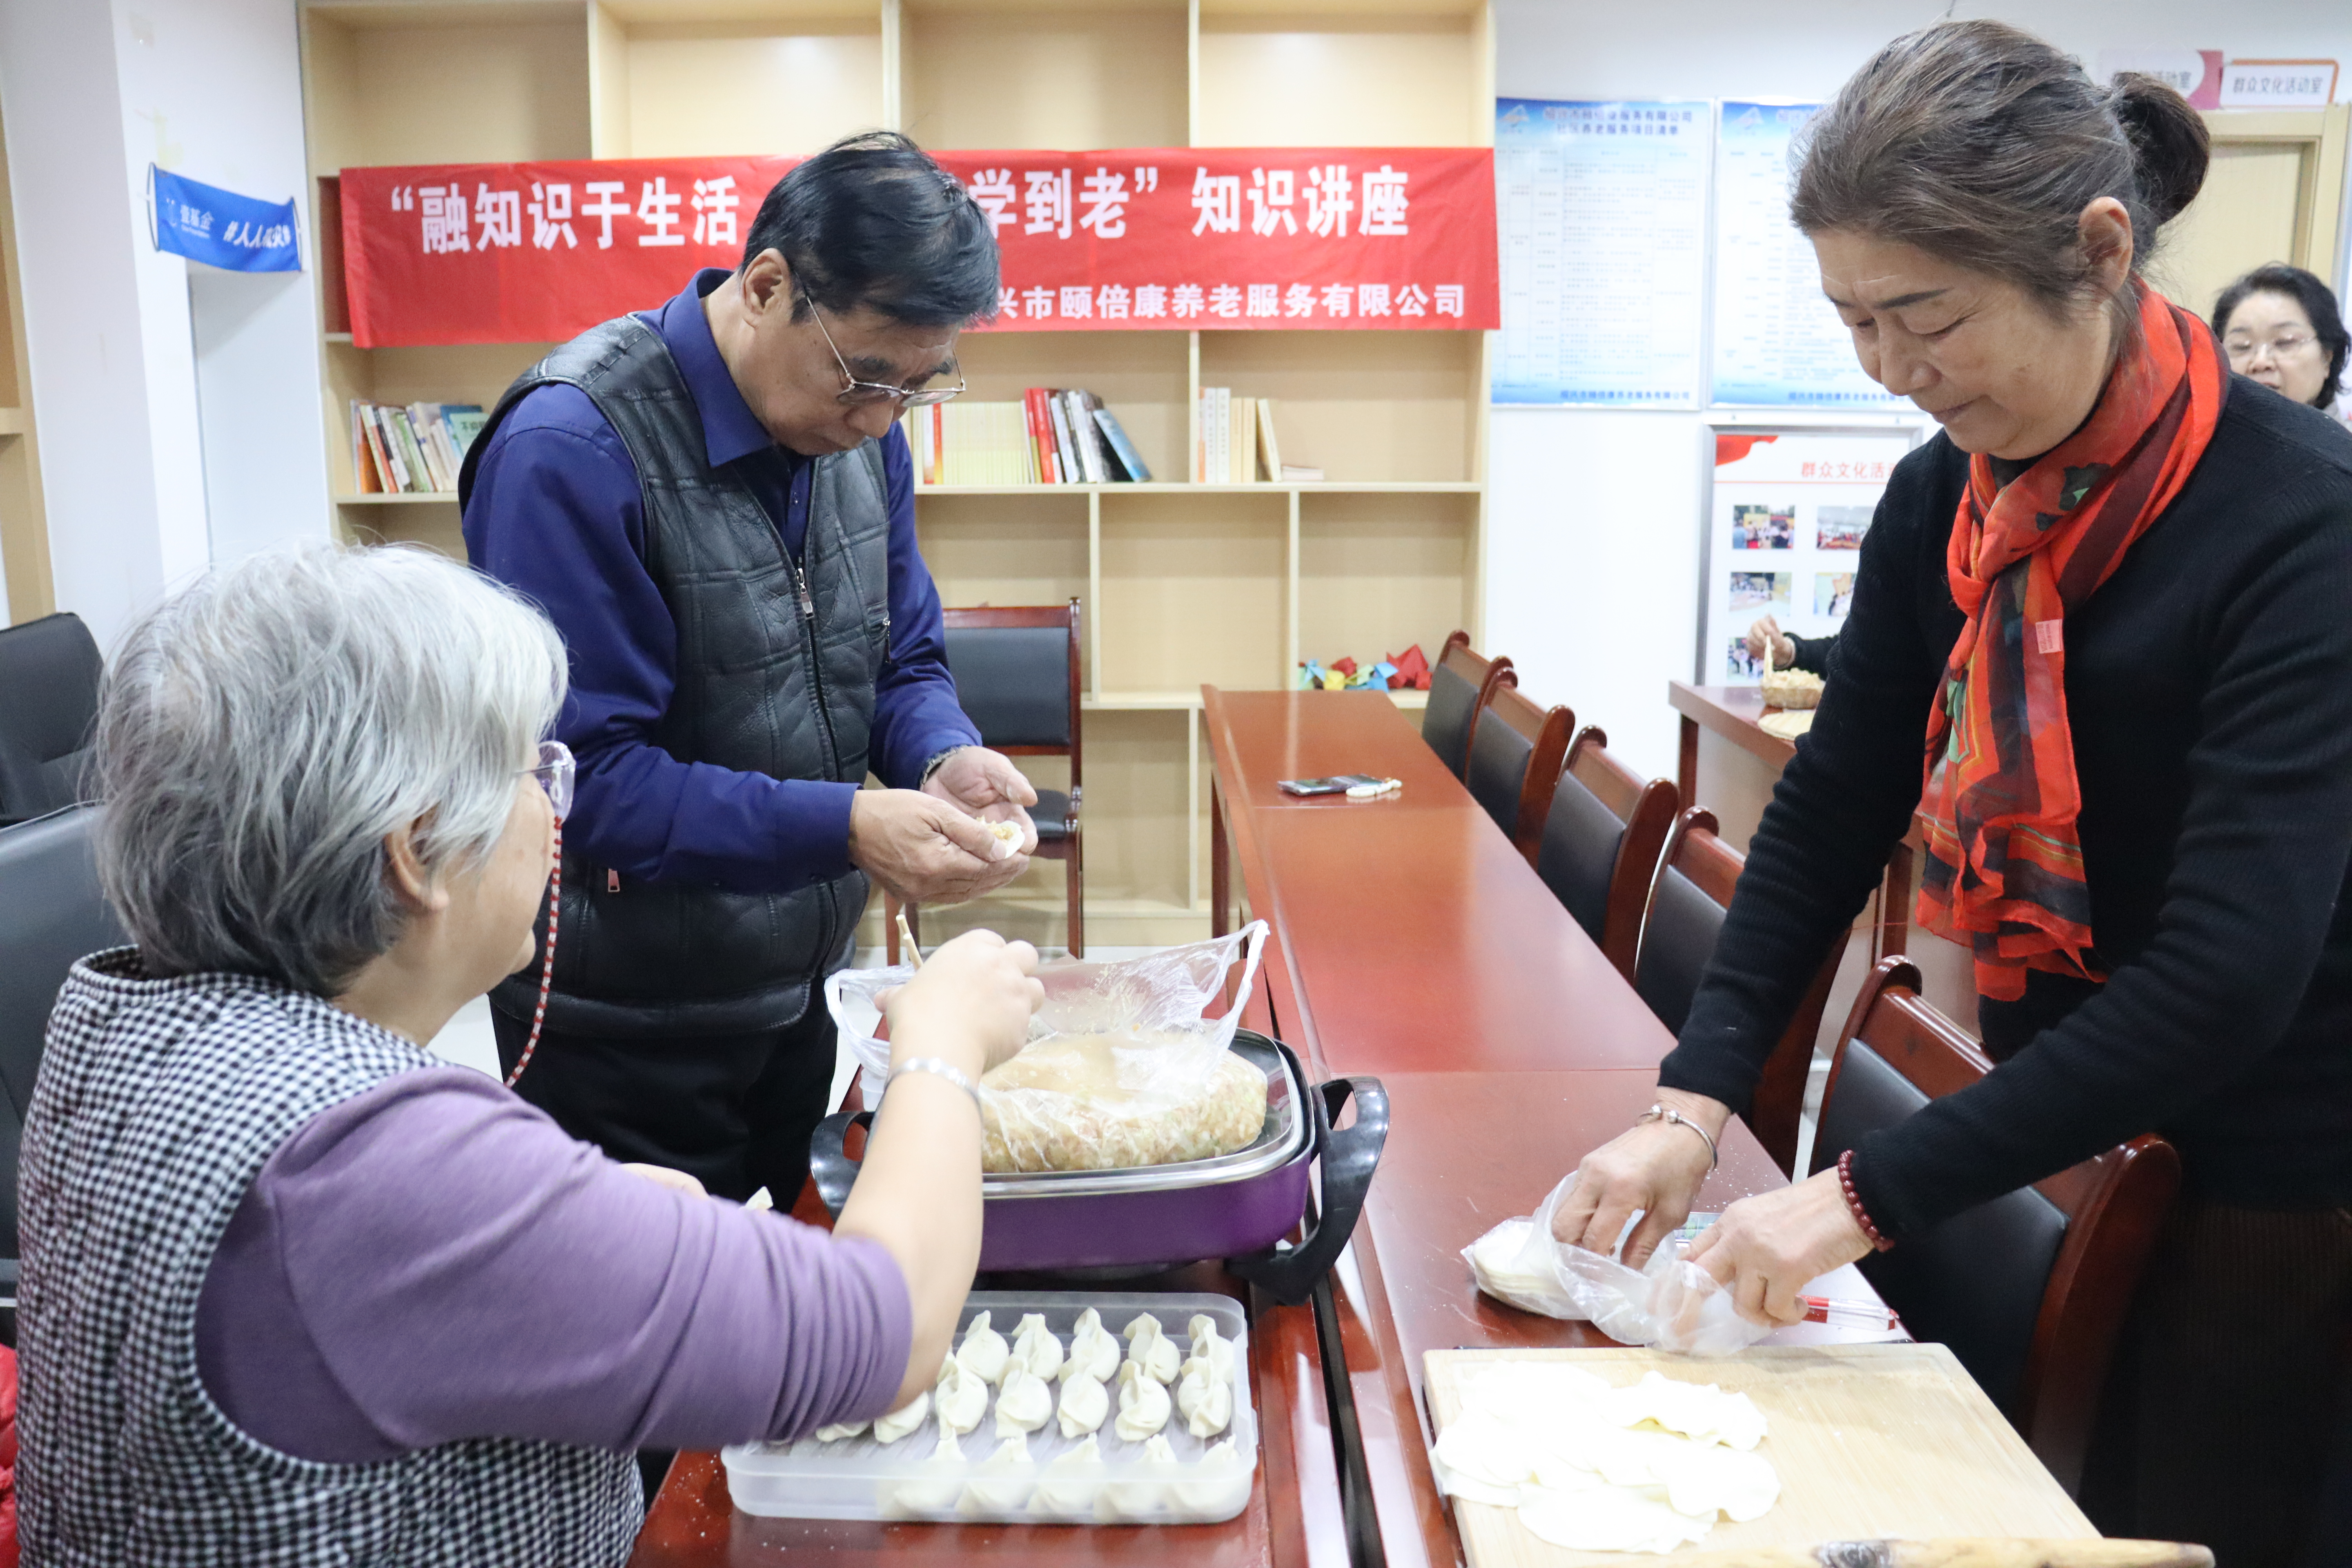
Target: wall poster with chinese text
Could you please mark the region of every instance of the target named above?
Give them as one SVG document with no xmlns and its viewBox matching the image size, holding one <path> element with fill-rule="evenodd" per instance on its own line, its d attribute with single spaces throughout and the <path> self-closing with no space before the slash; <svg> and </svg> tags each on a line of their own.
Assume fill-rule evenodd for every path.
<svg viewBox="0 0 2352 1568">
<path fill-rule="evenodd" d="M 1712 398 L 1713 404 L 1853 410 L 1897 409 L 1910 406 L 1869 379 L 1857 363 L 1850 333 L 1823 295 L 1812 247 L 1789 219 L 1790 140 L 1820 105 L 1725 101 L 1722 105 L 1715 165 L 1715 205 Z"/>
<path fill-rule="evenodd" d="M 1498 325 L 1492 150 L 1424 147 L 960 152 L 937 156 L 990 220 L 1002 254 L 1002 286 L 994 328 L 1018 331 L 1227 330 L 1480 330 Z M 735 267 L 761 198 L 795 159 L 697 157 L 346 169 L 341 174 L 345 268 L 354 341 L 360 347 L 563 340 L 625 311 L 658 307 L 700 267 Z"/>
<path fill-rule="evenodd" d="M 1718 428 L 1710 432 L 1714 447 L 1713 478 L 1702 553 L 1703 594 L 1696 680 L 1702 685 L 1754 685 L 1763 669 L 1745 648 L 1746 632 L 1759 619 L 1769 615 L 1784 633 L 1811 638 L 1831 635 L 1841 627 L 1850 606 L 1859 553 L 1890 472 L 1920 437 L 1911 428 L 1767 430 Z"/>
<path fill-rule="evenodd" d="M 1696 409 L 1704 399 L 1703 339 L 1708 166 L 1714 111 L 1709 101 L 1554 101 L 1507 98 L 1496 100 L 1496 158 L 1503 319 L 1491 394 L 1495 403 Z"/>
</svg>

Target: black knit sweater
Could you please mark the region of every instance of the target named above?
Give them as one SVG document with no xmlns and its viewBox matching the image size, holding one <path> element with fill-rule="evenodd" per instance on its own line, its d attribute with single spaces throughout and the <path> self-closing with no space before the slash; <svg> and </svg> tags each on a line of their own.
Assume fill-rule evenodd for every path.
<svg viewBox="0 0 2352 1568">
<path fill-rule="evenodd" d="M 2179 1147 L 2190 1195 L 2247 1207 L 2297 1208 L 2352 1204 L 2352 900 L 2342 900 L 2352 847 L 2352 433 L 2245 379 L 2231 380 L 2214 438 L 2183 491 L 2065 626 L 2065 688 L 2083 804 L 2079 823 L 2102 986 L 2032 973 L 2021 1002 L 1983 1005 L 1979 1021 L 1999 1071 L 1858 1144 L 1853 1169 L 1857 1193 L 1880 1229 L 1898 1239 L 2148 1130 Z M 1861 908 L 1920 796 L 1926 720 L 1943 661 L 1964 622 L 1946 583 L 1945 549 L 1967 475 L 1967 457 L 1941 435 L 1898 464 L 1866 538 L 1832 679 L 1764 816 L 1714 956 L 1660 1082 L 1741 1107 L 1822 954 Z"/>
</svg>

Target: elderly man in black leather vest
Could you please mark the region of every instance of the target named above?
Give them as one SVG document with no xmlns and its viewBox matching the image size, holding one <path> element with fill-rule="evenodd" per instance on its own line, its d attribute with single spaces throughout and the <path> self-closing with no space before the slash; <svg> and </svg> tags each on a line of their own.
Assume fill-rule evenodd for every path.
<svg viewBox="0 0 2352 1568">
<path fill-rule="evenodd" d="M 915 545 L 911 460 L 897 416 L 907 404 L 953 395 L 958 331 L 997 307 L 999 278 L 992 228 L 964 190 L 903 136 L 875 132 L 844 141 L 792 171 L 762 202 L 736 271 L 704 270 L 664 307 L 612 320 L 558 349 L 509 388 L 473 447 L 463 479 L 465 536 L 474 563 L 537 599 L 565 637 L 573 683 L 558 731 L 579 759 L 577 802 L 566 824 L 559 938 L 543 1037 L 518 1090 L 617 1159 L 673 1166 L 739 1199 L 765 1185 L 782 1206 L 796 1195 L 835 1058 L 820 984 L 845 958 L 872 881 L 923 903 L 953 902 L 1006 884 L 1025 867 L 1034 793 L 1007 760 L 980 747 L 945 667 L 939 597 Z M 501 1058 L 510 1071 L 530 1037 L 537 970 L 515 976 L 492 995 Z M 989 831 L 990 821 L 1017 825 L 1017 848 Z M 860 789 L 869 770 L 889 788 Z"/>
</svg>

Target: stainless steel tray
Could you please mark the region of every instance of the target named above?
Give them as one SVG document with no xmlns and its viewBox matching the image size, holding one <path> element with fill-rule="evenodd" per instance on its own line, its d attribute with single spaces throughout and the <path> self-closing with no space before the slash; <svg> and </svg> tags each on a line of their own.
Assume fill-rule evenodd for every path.
<svg viewBox="0 0 2352 1568">
<path fill-rule="evenodd" d="M 1285 1055 L 1246 1034 L 1237 1034 L 1231 1049 L 1266 1074 L 1268 1091 L 1268 1113 L 1257 1137 L 1243 1148 L 1220 1156 L 1179 1163 L 1103 1170 L 1026 1173 L 983 1176 L 983 1200 L 1087 1196 L 1149 1191 L 1170 1191 L 1250 1179 L 1277 1169 L 1301 1154 L 1313 1131 L 1304 1107 L 1305 1087 L 1295 1076 Z"/>
</svg>

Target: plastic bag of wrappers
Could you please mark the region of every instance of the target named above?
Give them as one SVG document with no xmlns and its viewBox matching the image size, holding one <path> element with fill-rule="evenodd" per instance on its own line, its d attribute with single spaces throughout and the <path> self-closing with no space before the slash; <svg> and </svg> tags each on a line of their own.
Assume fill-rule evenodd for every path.
<svg viewBox="0 0 2352 1568">
<path fill-rule="evenodd" d="M 1532 1216 L 1506 1219 L 1463 1250 L 1481 1291 L 1527 1310 L 1567 1321 L 1587 1321 L 1620 1342 L 1699 1355 L 1727 1355 L 1753 1343 L 1770 1330 L 1738 1316 L 1731 1299 L 1706 1270 L 1683 1259 L 1679 1234 L 1660 1246 L 1643 1268 L 1636 1270 L 1609 1257 L 1553 1239 L 1552 1216 L 1575 1183 L 1573 1173 L 1557 1185 Z"/>
</svg>

